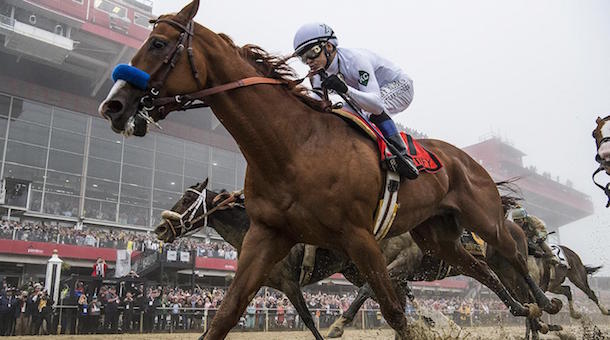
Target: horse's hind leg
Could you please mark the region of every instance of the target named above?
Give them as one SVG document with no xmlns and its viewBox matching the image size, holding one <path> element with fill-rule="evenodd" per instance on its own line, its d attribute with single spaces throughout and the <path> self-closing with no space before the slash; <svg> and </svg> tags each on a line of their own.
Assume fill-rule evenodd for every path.
<svg viewBox="0 0 610 340">
<path fill-rule="evenodd" d="M 386 267 L 385 261 L 377 243 L 372 234 L 364 228 L 351 228 L 355 231 L 349 238 L 345 237 L 343 247 L 344 250 L 370 284 L 380 306 L 382 314 L 388 323 L 399 335 L 403 339 L 411 339 L 404 312 L 404 302 L 401 302 L 393 288 Z"/>
<path fill-rule="evenodd" d="M 219 309 L 214 318 L 208 331 L 204 336 L 204 340 L 216 340 L 224 339 L 232 327 L 236 325 L 244 311 L 251 298 L 260 287 L 268 274 L 271 267 L 285 256 L 295 243 L 278 235 L 275 231 L 252 222 L 248 231 L 245 236 L 238 262 L 238 266 L 235 277 Z"/>
<path fill-rule="evenodd" d="M 516 316 L 529 316 L 529 310 L 514 299 L 499 280 L 486 264 L 476 259 L 468 252 L 463 247 L 460 242 L 456 238 L 461 232 L 460 228 L 456 225 L 452 218 L 442 218 L 439 217 L 428 220 L 411 231 L 411 234 L 419 246 L 424 250 L 454 266 L 460 273 L 472 277 L 486 286 L 493 291 L 503 302 L 509 309 L 512 314 Z M 447 232 L 452 230 L 452 234 Z"/>
<path fill-rule="evenodd" d="M 458 218 L 459 225 L 466 227 L 477 234 L 497 250 L 513 267 L 524 279 L 527 283 L 535 298 L 537 303 L 549 314 L 554 314 L 558 313 L 562 305 L 560 299 L 555 299 L 551 302 L 533 279 L 529 273 L 527 263 L 525 256 L 518 252 L 516 243 L 507 229 L 504 225 L 504 218 L 502 209 L 499 199 L 495 198 L 498 204 L 489 204 L 495 201 L 493 197 L 486 198 L 483 194 L 468 196 L 463 198 L 464 202 L 468 202 L 460 207 Z M 479 201 L 475 200 L 478 196 Z"/>
<path fill-rule="evenodd" d="M 591 300 L 595 302 L 598 307 L 603 315 L 610 315 L 608 311 L 600 302 L 594 291 L 589 287 L 586 272 L 581 263 L 581 270 L 572 267 L 568 272 L 568 277 L 572 283 L 576 286 L 588 296 Z"/>
</svg>

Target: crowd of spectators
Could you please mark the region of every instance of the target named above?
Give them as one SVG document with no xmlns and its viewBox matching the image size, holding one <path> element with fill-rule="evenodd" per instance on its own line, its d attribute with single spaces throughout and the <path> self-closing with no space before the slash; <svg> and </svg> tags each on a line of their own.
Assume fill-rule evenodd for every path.
<svg viewBox="0 0 610 340">
<path fill-rule="evenodd" d="M 41 283 L 30 282 L 19 289 L 9 287 L 4 281 L 0 291 L 0 335 L 31 335 L 56 333 L 59 326 L 64 334 L 89 334 L 106 333 L 202 331 L 205 323 L 209 324 L 225 296 L 225 289 L 217 287 L 197 287 L 193 289 L 163 287 L 159 286 L 147 287 L 137 279 L 128 284 L 124 284 L 119 287 L 102 285 L 96 285 L 94 281 L 86 282 L 76 281 L 72 287 L 64 284 L 59 295 L 61 308 L 52 308 L 54 302 Z M 501 318 L 512 319 L 504 304 L 494 297 L 472 299 L 459 296 L 450 297 L 418 298 L 418 305 L 443 314 L 462 326 L 472 326 L 494 324 Z M 240 319 L 238 327 L 242 329 L 302 329 L 303 325 L 293 305 L 283 293 L 270 289 L 263 288 L 255 296 Z M 356 290 L 339 293 L 312 290 L 304 292 L 304 299 L 318 328 L 328 328 L 340 314 L 345 312 L 356 297 Z M 354 326 L 358 327 L 375 328 L 385 325 L 377 303 L 369 298 L 364 304 L 359 315 L 354 321 Z M 584 302 L 579 304 L 579 311 L 586 313 L 592 312 Z M 411 304 L 407 304 L 406 313 L 415 318 L 415 310 Z"/>
<path fill-rule="evenodd" d="M 47 242 L 84 246 L 136 250 L 142 251 L 151 250 L 158 250 L 162 246 L 167 249 L 183 251 L 196 251 L 199 257 L 223 258 L 233 260 L 237 258 L 237 251 L 230 245 L 225 242 L 212 240 L 208 238 L 182 238 L 170 244 L 164 244 L 157 240 L 154 233 L 148 232 L 115 228 L 108 228 L 89 226 L 84 226 L 78 229 L 72 226 L 39 221 L 30 221 L 20 222 L 3 220 L 0 225 L 0 238 L 28 241 Z"/>
</svg>

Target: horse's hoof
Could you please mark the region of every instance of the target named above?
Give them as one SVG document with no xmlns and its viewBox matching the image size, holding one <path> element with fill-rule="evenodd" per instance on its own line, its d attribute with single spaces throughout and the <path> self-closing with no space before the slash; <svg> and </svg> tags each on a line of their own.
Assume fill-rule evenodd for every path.
<svg viewBox="0 0 610 340">
<path fill-rule="evenodd" d="M 525 306 L 528 310 L 528 315 L 527 317 L 531 319 L 535 319 L 541 317 L 542 313 L 542 312 L 540 308 L 537 304 L 525 304 Z"/>
<path fill-rule="evenodd" d="M 575 312 L 570 312 L 570 316 L 574 319 L 578 320 L 582 318 L 582 314 L 578 312 L 574 311 Z"/>
<path fill-rule="evenodd" d="M 556 298 L 552 298 L 551 301 L 551 305 L 552 305 L 550 309 L 546 310 L 545 311 L 550 314 L 556 314 L 560 311 L 563 306 L 563 304 L 561 300 Z"/>
<path fill-rule="evenodd" d="M 336 326 L 330 328 L 327 334 L 327 338 L 338 338 L 342 336 L 344 332 L 343 328 L 337 327 Z"/>
<path fill-rule="evenodd" d="M 547 334 L 549 331 L 549 326 L 545 323 L 541 321 L 539 321 L 540 327 L 539 331 L 543 334 Z"/>
<path fill-rule="evenodd" d="M 548 328 L 549 326 L 549 331 L 562 331 L 563 329 L 564 328 L 560 325 L 549 325 Z"/>
</svg>

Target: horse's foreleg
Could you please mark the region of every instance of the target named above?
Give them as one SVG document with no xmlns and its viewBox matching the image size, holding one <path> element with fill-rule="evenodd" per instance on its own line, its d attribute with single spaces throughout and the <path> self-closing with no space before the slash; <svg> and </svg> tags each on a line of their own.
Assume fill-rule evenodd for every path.
<svg viewBox="0 0 610 340">
<path fill-rule="evenodd" d="M 387 271 L 384 258 L 378 245 L 372 234 L 364 228 L 353 228 L 354 232 L 351 236 L 344 239 L 343 248 L 362 274 L 366 277 L 368 283 L 370 284 L 380 306 L 382 314 L 388 323 L 399 335 L 402 339 L 411 339 L 404 312 L 404 302 L 401 302 L 393 288 Z"/>
<path fill-rule="evenodd" d="M 302 293 L 301 289 L 296 281 L 291 281 L 285 280 L 282 285 L 282 290 L 286 295 L 295 308 L 298 314 L 302 321 L 311 332 L 314 336 L 316 340 L 324 340 L 324 337 L 320 334 L 318 329 L 316 328 L 315 323 L 304 299 Z"/>
<path fill-rule="evenodd" d="M 489 206 L 488 202 L 470 202 L 470 204 L 462 210 L 459 219 L 459 224 L 470 228 L 499 252 L 523 278 L 534 296 L 536 301 L 547 313 L 552 314 L 558 313 L 562 306 L 561 300 L 553 298 L 552 303 L 531 276 L 528 269 L 526 257 L 527 254 L 522 254 L 518 251 L 516 241 L 509 231 L 505 223 L 513 223 L 503 219 L 503 212 L 499 208 L 496 216 L 487 210 L 481 207 Z"/>
<path fill-rule="evenodd" d="M 238 266 L 235 277 L 216 314 L 204 339 L 209 340 L 224 339 L 232 327 L 236 325 L 244 311 L 251 297 L 259 288 L 268 275 L 274 264 L 283 258 L 295 243 L 279 235 L 270 228 L 251 223 L 250 229 L 245 236 L 238 262 Z"/>
<path fill-rule="evenodd" d="M 350 305 L 347 311 L 334 322 L 329 329 L 327 336 L 329 338 L 337 338 L 342 336 L 344 332 L 344 326 L 350 324 L 353 320 L 355 316 L 358 311 L 368 298 L 372 296 L 372 291 L 370 285 L 367 283 L 361 287 L 358 291 L 357 297 L 355 299 Z"/>
<path fill-rule="evenodd" d="M 570 316 L 575 319 L 579 319 L 583 317 L 581 314 L 575 310 L 573 298 L 570 287 L 566 285 L 563 285 L 548 291 L 556 294 L 565 295 L 568 300 L 569 306 Z"/>
</svg>

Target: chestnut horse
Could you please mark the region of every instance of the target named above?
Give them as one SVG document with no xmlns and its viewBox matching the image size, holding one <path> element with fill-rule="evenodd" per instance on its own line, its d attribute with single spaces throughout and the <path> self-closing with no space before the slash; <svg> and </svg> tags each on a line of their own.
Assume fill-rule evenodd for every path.
<svg viewBox="0 0 610 340">
<path fill-rule="evenodd" d="M 597 126 L 593 131 L 593 138 L 595 139 L 597 152 L 596 159 L 600 164 L 599 168 L 593 173 L 593 181 L 595 185 L 602 189 L 607 196 L 608 200 L 606 207 L 610 207 L 610 182 L 606 184 L 606 186 L 599 184 L 595 181 L 595 177 L 599 172 L 604 171 L 610 176 L 610 114 L 603 119 L 598 117 L 596 121 Z"/>
<path fill-rule="evenodd" d="M 245 236 L 235 277 L 204 339 L 222 339 L 238 321 L 249 301 L 269 274 L 265 269 L 283 259 L 296 243 L 305 243 L 340 251 L 352 260 L 371 286 L 377 298 L 386 321 L 404 339 L 411 338 L 402 303 L 391 284 L 381 251 L 372 233 L 374 215 L 383 181 L 376 144 L 353 129 L 340 118 L 312 107 L 312 101 L 301 94 L 305 89 L 296 85 L 294 71 L 284 62 L 253 46 L 237 48 L 229 39 L 193 22 L 200 1 L 194 0 L 177 14 L 164 15 L 157 19 L 149 38 L 130 62 L 129 72 L 120 75 L 107 97 L 100 105 L 99 113 L 110 121 L 114 132 L 146 134 L 145 123 L 160 120 L 173 110 L 188 109 L 198 100 L 205 100 L 219 120 L 235 139 L 248 163 L 244 188 L 250 227 Z M 422 242 L 434 236 L 435 251 L 453 260 L 452 265 L 461 266 L 472 276 L 486 273 L 489 286 L 502 284 L 482 262 L 475 268 L 465 265 L 473 262 L 472 256 L 458 247 L 462 227 L 468 227 L 496 249 L 526 281 L 538 304 L 547 311 L 557 312 L 561 306 L 559 300 L 550 301 L 529 275 L 525 258 L 518 252 L 514 241 L 505 227 L 500 196 L 492 178 L 478 163 L 457 147 L 438 140 L 422 140 L 421 144 L 440 158 L 446 166 L 437 173 L 424 175 L 416 180 L 403 182 L 399 196 L 400 208 L 388 236 L 400 235 L 417 227 L 417 236 Z M 526 316 L 529 310 L 521 305 L 513 313 Z M 432 234 L 429 228 L 442 228 Z"/>
</svg>

